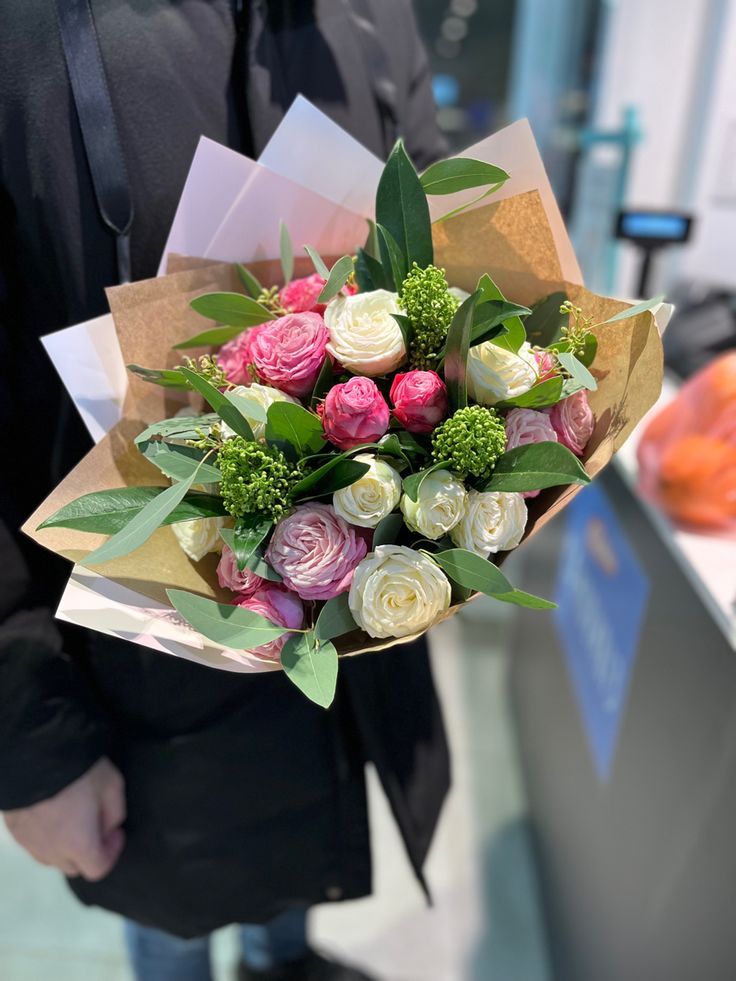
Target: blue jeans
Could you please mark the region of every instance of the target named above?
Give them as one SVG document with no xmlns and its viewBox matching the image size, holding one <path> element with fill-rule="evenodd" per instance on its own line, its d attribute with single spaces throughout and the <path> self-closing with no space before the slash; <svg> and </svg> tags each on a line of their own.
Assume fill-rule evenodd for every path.
<svg viewBox="0 0 736 981">
<path fill-rule="evenodd" d="M 136 981 L 212 981 L 208 936 L 186 940 L 168 933 L 125 920 L 125 941 Z M 307 952 L 306 925 L 307 909 L 299 908 L 284 912 L 264 925 L 247 924 L 239 927 L 241 949 L 244 963 L 255 970 L 265 970 L 302 957 Z"/>
</svg>

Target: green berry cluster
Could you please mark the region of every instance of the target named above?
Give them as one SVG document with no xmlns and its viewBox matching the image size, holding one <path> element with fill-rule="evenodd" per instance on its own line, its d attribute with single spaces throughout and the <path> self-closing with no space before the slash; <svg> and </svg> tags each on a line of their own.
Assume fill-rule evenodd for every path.
<svg viewBox="0 0 736 981">
<path fill-rule="evenodd" d="M 461 476 L 489 477 L 499 456 L 504 452 L 506 445 L 506 434 L 503 420 L 495 410 L 477 405 L 473 405 L 458 410 L 440 426 L 436 429 L 432 437 L 432 454 L 434 462 L 449 461 L 449 468 Z"/>
<path fill-rule="evenodd" d="M 448 328 L 458 306 L 458 300 L 450 293 L 444 270 L 432 265 L 422 268 L 415 262 L 402 285 L 399 300 L 406 313 L 412 332 L 409 359 L 412 368 L 423 370 L 436 369 L 446 337 Z"/>
<path fill-rule="evenodd" d="M 224 505 L 230 514 L 238 518 L 248 513 L 261 512 L 271 515 L 277 520 L 290 509 L 290 497 L 296 482 L 303 476 L 297 467 L 292 466 L 279 449 L 234 436 L 225 442 L 218 454 L 218 464 L 222 475 L 220 489 Z"/>
</svg>

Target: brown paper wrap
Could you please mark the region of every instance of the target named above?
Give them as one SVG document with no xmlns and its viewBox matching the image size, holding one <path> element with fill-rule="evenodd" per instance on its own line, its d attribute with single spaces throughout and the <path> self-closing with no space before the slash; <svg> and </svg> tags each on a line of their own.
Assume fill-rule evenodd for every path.
<svg viewBox="0 0 736 981">
<path fill-rule="evenodd" d="M 510 300 L 529 305 L 557 290 L 565 290 L 571 299 L 599 324 L 627 307 L 627 303 L 595 295 L 563 280 L 554 241 L 538 192 L 532 191 L 455 217 L 434 226 L 436 263 L 445 267 L 449 283 L 472 291 L 482 273 L 489 273 Z M 167 480 L 133 448 L 133 439 L 146 424 L 169 417 L 189 402 L 200 409 L 193 396 L 151 385 L 132 375 L 122 421 L 84 458 L 28 520 L 23 530 L 40 544 L 77 562 L 101 543 L 102 537 L 65 529 L 35 530 L 40 522 L 81 494 L 128 485 L 163 485 Z M 173 350 L 173 345 L 207 326 L 188 306 L 194 296 L 215 290 L 239 290 L 237 274 L 232 265 L 171 255 L 166 276 L 110 289 L 107 294 L 125 361 L 152 367 L 171 367 L 181 362 L 181 354 Z M 584 459 L 587 472 L 595 478 L 658 397 L 662 380 L 662 348 L 654 317 L 649 311 L 629 319 L 597 327 L 598 351 L 592 370 L 599 388 L 589 396 L 597 423 Z M 195 564 L 181 550 L 170 528 L 160 528 L 140 550 L 94 569 L 102 575 L 122 583 L 155 600 L 165 601 L 165 588 L 183 589 L 221 599 L 215 575 L 216 557 L 211 555 Z M 549 489 L 529 502 L 529 519 L 524 541 L 532 537 L 580 491 L 580 486 Z M 337 640 L 339 652 L 346 655 L 385 648 L 414 639 L 375 641 L 359 631 Z M 262 283 L 280 283 L 280 265 L 276 260 L 249 265 Z M 312 271 L 308 260 L 297 260 L 297 276 Z M 436 622 L 457 613 L 456 605 Z"/>
</svg>

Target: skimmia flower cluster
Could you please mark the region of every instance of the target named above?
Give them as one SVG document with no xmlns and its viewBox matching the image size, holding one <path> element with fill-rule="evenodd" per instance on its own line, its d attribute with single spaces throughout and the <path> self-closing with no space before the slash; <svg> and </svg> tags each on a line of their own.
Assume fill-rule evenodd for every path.
<svg viewBox="0 0 736 981">
<path fill-rule="evenodd" d="M 191 348 L 210 347 L 211 355 L 165 370 L 146 369 L 145 379 L 179 387 L 206 403 L 206 414 L 165 420 L 150 427 L 136 441 L 141 452 L 173 482 L 145 505 L 173 525 L 192 562 L 218 552 L 217 585 L 231 595 L 235 610 L 226 616 L 216 601 L 177 595 L 171 601 L 193 627 L 214 640 L 227 635 L 226 657 L 281 663 L 293 681 L 323 705 L 333 688 L 340 638 L 362 630 L 370 639 L 399 638 L 420 634 L 445 614 L 453 602 L 479 590 L 526 606 L 546 603 L 508 586 L 492 558 L 519 545 L 526 529 L 529 501 L 550 486 L 588 482 L 581 461 L 596 424 L 586 393 L 597 385 L 589 370 L 595 356 L 595 327 L 571 301 L 565 301 L 557 328 L 539 345 L 528 341 L 538 311 L 511 303 L 487 273 L 476 283 L 449 283 L 445 270 L 434 264 L 429 212 L 402 210 L 408 181 L 422 189 L 443 183 L 431 168 L 420 180 L 399 143 L 382 177 L 382 188 L 394 181 L 394 194 L 379 194 L 377 220 L 386 247 L 344 256 L 328 268 L 312 250 L 316 270 L 305 276 L 291 276 L 291 246 L 284 261 L 284 282 L 262 284 L 246 269 L 244 294 L 207 294 L 191 302 L 194 309 L 215 324 L 189 341 Z M 101 560 L 123 547 L 115 534 L 98 552 Z M 168 512 L 162 494 L 171 492 Z"/>
</svg>

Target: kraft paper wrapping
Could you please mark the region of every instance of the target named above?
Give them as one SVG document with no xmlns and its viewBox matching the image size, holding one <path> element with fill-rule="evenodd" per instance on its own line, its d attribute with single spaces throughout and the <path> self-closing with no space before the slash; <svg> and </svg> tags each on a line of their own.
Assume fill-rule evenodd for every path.
<svg viewBox="0 0 736 981">
<path fill-rule="evenodd" d="M 444 266 L 450 283 L 472 291 L 482 273 L 489 273 L 510 300 L 529 305 L 561 289 L 598 324 L 629 306 L 620 301 L 592 294 L 579 285 L 565 282 L 544 206 L 537 191 L 531 191 L 454 217 L 434 226 L 436 264 Z M 102 541 L 102 537 L 65 529 L 35 530 L 41 521 L 81 494 L 128 485 L 164 485 L 167 480 L 137 452 L 132 441 L 145 424 L 171 416 L 191 400 L 192 408 L 201 408 L 193 396 L 152 385 L 132 376 L 123 419 L 74 469 L 28 520 L 23 530 L 39 543 L 77 563 Z M 239 290 L 237 274 L 232 265 L 172 256 L 167 267 L 173 272 L 160 278 L 113 288 L 107 292 L 124 360 L 152 367 L 172 367 L 181 362 L 181 353 L 171 350 L 174 344 L 209 326 L 188 307 L 193 296 L 214 290 Z M 662 381 L 662 347 L 654 317 L 649 311 L 629 319 L 597 327 L 598 351 L 592 370 L 599 388 L 588 397 L 598 422 L 584 459 L 587 472 L 595 478 L 658 397 Z M 194 564 L 181 550 L 170 528 L 161 528 L 140 550 L 94 569 L 103 576 L 123 584 L 154 601 L 166 602 L 165 588 L 179 588 L 222 600 L 215 574 L 216 555 Z M 581 487 L 551 488 L 529 502 L 529 520 L 524 541 L 532 537 L 571 500 Z M 415 637 L 377 641 L 358 631 L 335 641 L 341 654 L 352 655 L 404 643 Z M 280 283 L 280 265 L 276 260 L 249 265 L 263 283 Z M 297 275 L 311 272 L 309 260 L 297 260 Z M 460 608 L 455 606 L 436 622 L 446 619 Z"/>
</svg>

